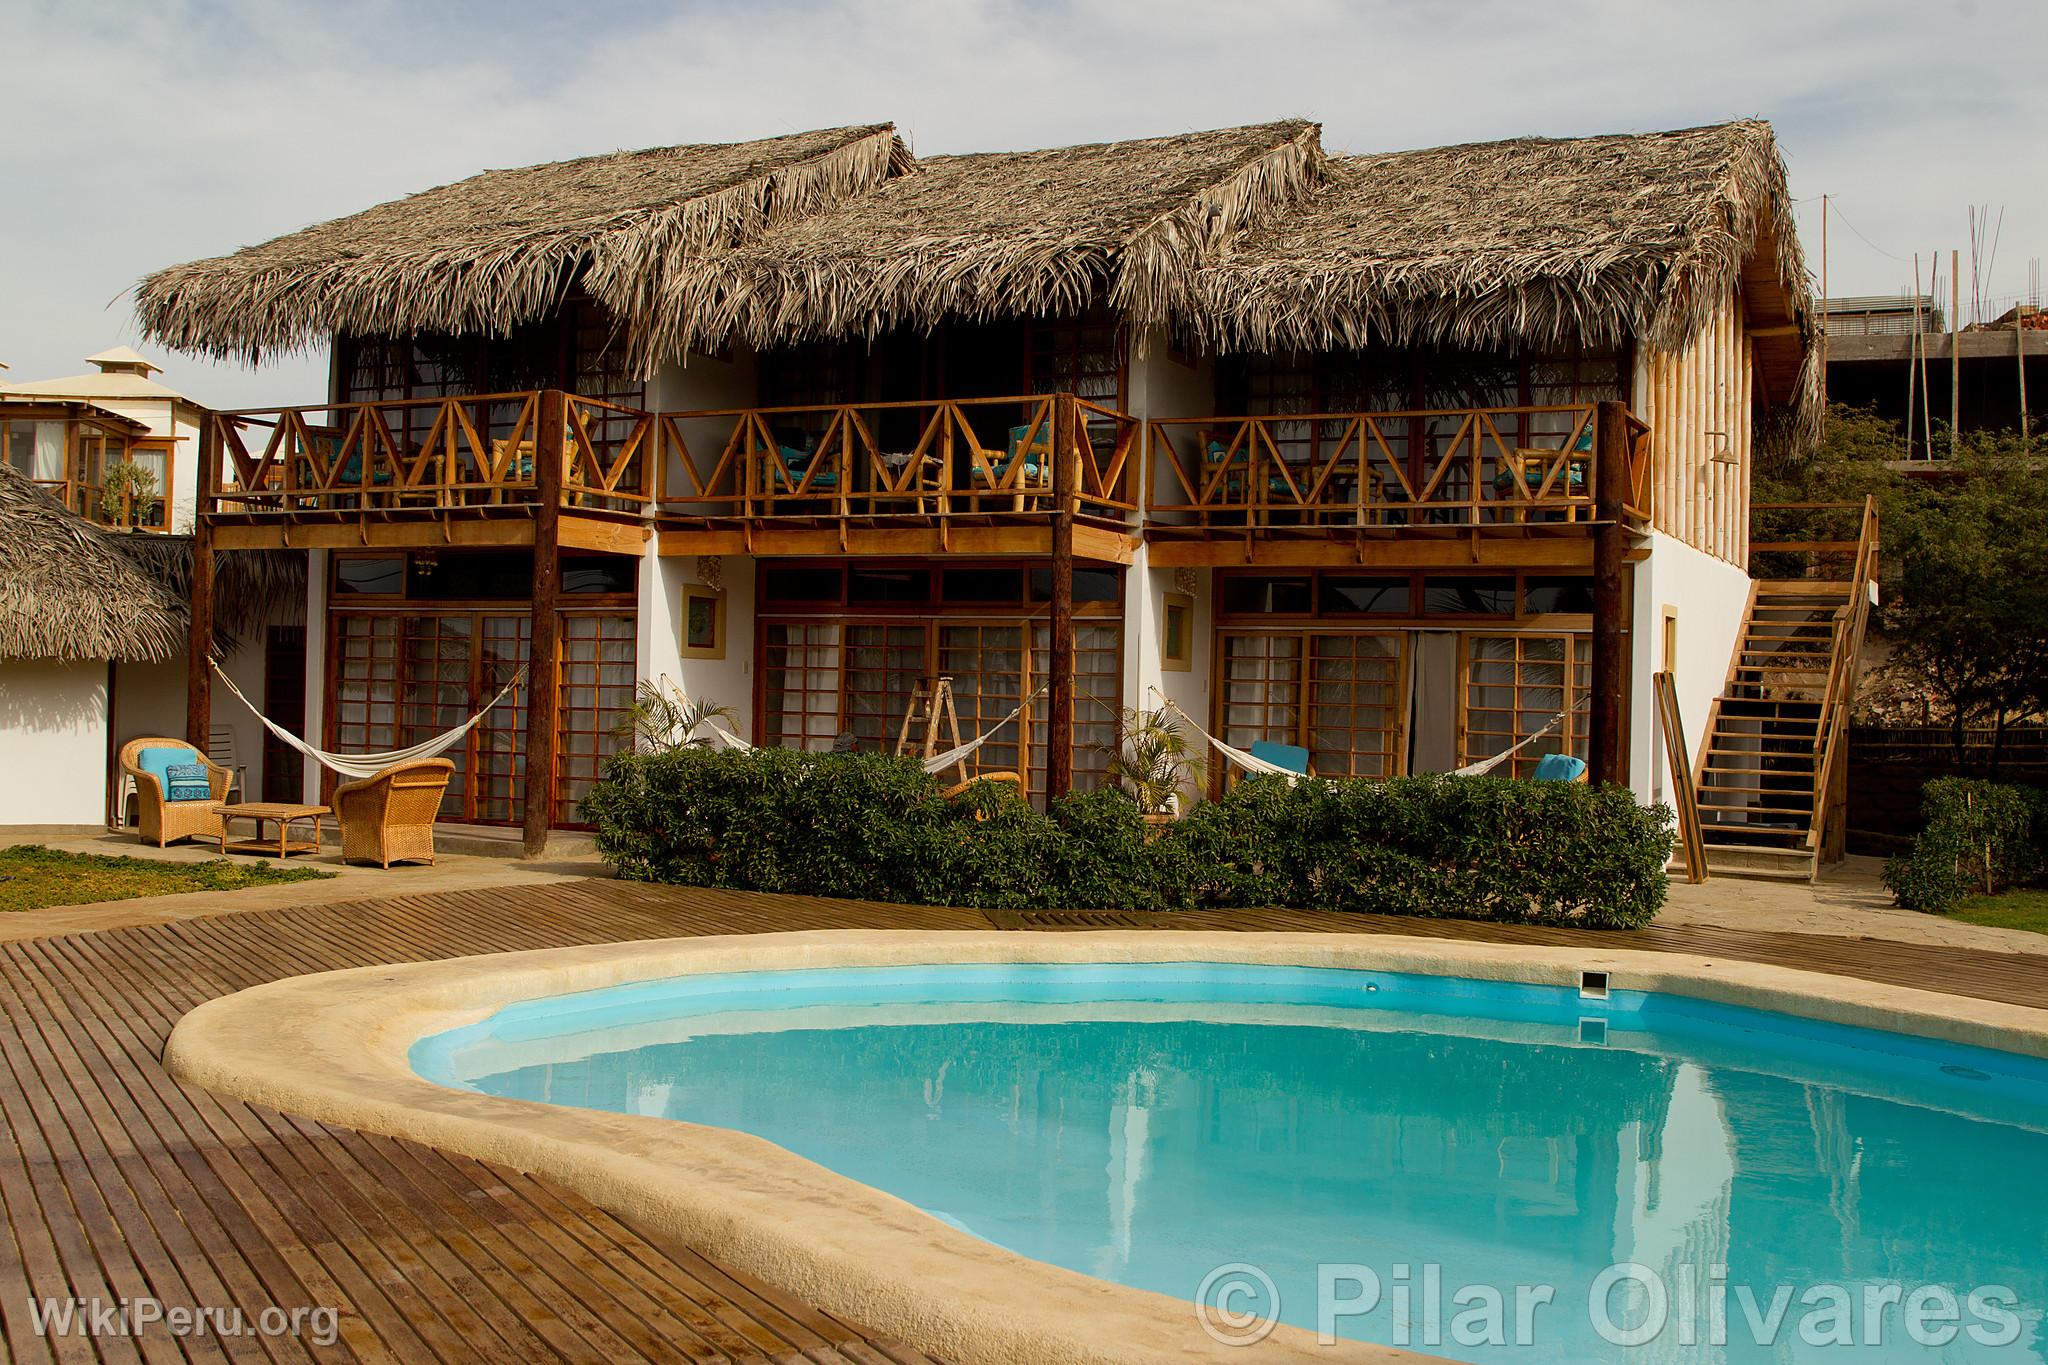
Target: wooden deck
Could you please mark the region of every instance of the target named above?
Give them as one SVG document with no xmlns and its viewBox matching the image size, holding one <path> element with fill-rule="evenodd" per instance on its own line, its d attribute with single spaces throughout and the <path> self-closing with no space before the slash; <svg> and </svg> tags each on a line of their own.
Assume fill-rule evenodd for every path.
<svg viewBox="0 0 2048 1365">
<path fill-rule="evenodd" d="M 429 1148 L 321 1125 L 178 1085 L 157 1061 L 174 1020 L 201 1001 L 278 977 L 341 967 L 603 941 L 821 927 L 988 928 L 981 913 L 593 882 L 410 897 L 239 915 L 12 943 L 0 949 L 0 1201 L 0 1359 L 39 1362 L 225 1360 L 569 1360 L 809 1361 L 817 1365 L 906 1365 L 926 1358 L 720 1266 L 712 1255 L 610 1214 L 542 1180 Z M 1151 927 L 1394 932 L 1533 943 L 1592 942 L 1759 960 L 2048 1007 L 2048 958 L 1795 935 L 1664 929 L 1617 935 L 1292 912 L 1152 916 L 993 916 L 1003 929 Z M 339 1339 L 329 1348 L 294 1336 L 174 1336 L 159 1326 L 132 1337 L 38 1338 L 26 1307 L 40 1298 L 160 1300 L 167 1306 L 240 1308 L 252 1325 L 264 1308 L 339 1308 Z"/>
</svg>

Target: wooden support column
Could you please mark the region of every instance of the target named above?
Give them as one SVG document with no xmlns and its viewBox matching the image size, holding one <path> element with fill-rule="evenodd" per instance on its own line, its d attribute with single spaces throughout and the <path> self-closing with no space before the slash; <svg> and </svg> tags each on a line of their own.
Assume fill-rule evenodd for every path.
<svg viewBox="0 0 2048 1365">
<path fill-rule="evenodd" d="M 539 857 L 545 850 L 554 806 L 558 711 L 559 581 L 561 489 L 564 471 L 565 401 L 563 392 L 549 389 L 539 395 L 535 455 L 536 498 L 531 591 L 531 617 L 528 673 L 523 808 L 523 850 L 526 857 Z"/>
<path fill-rule="evenodd" d="M 214 628 L 215 555 L 211 517 L 218 488 L 221 449 L 218 419 L 207 413 L 201 427 L 188 607 L 186 740 L 204 753 L 209 747 L 211 724 L 211 674 L 208 663 L 211 656 Z"/>
<path fill-rule="evenodd" d="M 1049 800 L 1072 791 L 1074 694 L 1073 609 L 1074 535 L 1080 431 L 1074 395 L 1063 392 L 1054 399 L 1054 457 L 1052 463 L 1052 592 L 1049 629 L 1050 662 L 1046 789 Z"/>
<path fill-rule="evenodd" d="M 1627 784 L 1628 774 L 1624 742 L 1629 613 L 1624 568 L 1628 542 L 1622 511 L 1629 485 L 1629 439 L 1626 404 L 1607 400 L 1598 404 L 1595 483 L 1596 523 L 1593 554 L 1591 695 L 1589 738 L 1590 780 L 1595 783 Z"/>
</svg>

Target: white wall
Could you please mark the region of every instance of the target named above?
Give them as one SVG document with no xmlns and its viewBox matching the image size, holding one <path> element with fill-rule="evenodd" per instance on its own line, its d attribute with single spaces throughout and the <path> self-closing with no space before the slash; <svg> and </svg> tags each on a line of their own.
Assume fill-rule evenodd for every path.
<svg viewBox="0 0 2048 1365">
<path fill-rule="evenodd" d="M 1666 668 L 1663 616 L 1666 605 L 1677 610 L 1677 689 L 1680 717 L 1692 760 L 1697 761 L 1711 704 L 1722 690 L 1747 603 L 1750 581 L 1744 571 L 1661 532 L 1652 532 L 1650 555 L 1635 567 L 1630 770 L 1638 797 L 1647 801 L 1671 802 L 1672 790 L 1662 728 L 1656 713 L 1652 675 Z"/>
<path fill-rule="evenodd" d="M 756 561 L 748 556 L 717 556 L 715 570 L 709 558 L 694 556 L 660 557 L 650 554 L 641 565 L 638 662 L 642 680 L 670 679 L 692 700 L 709 699 L 733 711 L 732 729 L 743 737 L 753 737 Z M 686 657 L 682 651 L 684 585 L 704 584 L 714 575 L 724 596 L 724 649 L 722 658 Z"/>
<path fill-rule="evenodd" d="M 109 766 L 107 664 L 103 661 L 0 660 L 0 749 L 6 756 L 10 780 L 0 783 L 0 826 L 102 826 L 105 820 Z"/>
</svg>

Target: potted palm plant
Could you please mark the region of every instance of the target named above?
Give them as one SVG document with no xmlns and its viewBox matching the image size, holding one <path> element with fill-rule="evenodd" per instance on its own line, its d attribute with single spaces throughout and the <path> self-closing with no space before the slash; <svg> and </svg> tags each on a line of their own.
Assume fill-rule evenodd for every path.
<svg viewBox="0 0 2048 1365">
<path fill-rule="evenodd" d="M 731 723 L 736 713 L 708 698 L 690 699 L 681 689 L 665 678 L 660 681 L 642 680 L 633 703 L 614 726 L 615 737 L 630 742 L 642 752 L 655 753 L 672 751 L 690 745 L 707 746 L 713 741 L 697 732 L 713 720 Z"/>
<path fill-rule="evenodd" d="M 1101 750 L 1106 754 L 1105 777 L 1136 800 L 1147 822 L 1158 826 L 1169 823 L 1178 817 L 1182 789 L 1198 789 L 1204 771 L 1201 756 L 1171 712 L 1163 707 L 1154 709 L 1126 708 L 1120 714 L 1118 745 Z"/>
</svg>

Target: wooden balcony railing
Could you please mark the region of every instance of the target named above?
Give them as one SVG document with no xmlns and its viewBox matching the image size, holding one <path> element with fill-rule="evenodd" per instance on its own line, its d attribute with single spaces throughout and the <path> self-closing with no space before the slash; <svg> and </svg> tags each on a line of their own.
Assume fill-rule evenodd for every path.
<svg viewBox="0 0 2048 1365">
<path fill-rule="evenodd" d="M 1128 415 L 1077 398 L 1042 396 L 661 413 L 659 418 L 662 482 L 659 504 L 665 514 L 692 518 L 768 520 L 943 520 L 953 516 L 1043 513 L 1052 510 L 1055 449 L 1069 458 L 1076 515 L 1121 525 L 1135 519 L 1139 422 Z"/>
<path fill-rule="evenodd" d="M 653 502 L 653 416 L 575 394 L 561 394 L 561 430 L 543 431 L 543 392 L 527 392 L 238 411 L 214 414 L 212 432 L 222 456 L 220 485 L 205 498 L 207 512 L 224 518 L 394 516 L 529 507 L 539 499 L 538 462 L 545 456 L 560 460 L 561 506 L 596 513 L 640 514 Z"/>
<path fill-rule="evenodd" d="M 1592 522 L 1598 489 L 1598 408 L 1586 405 L 1155 419 L 1148 423 L 1149 521 L 1161 530 L 1228 528 L 1505 527 Z M 1628 511 L 1647 520 L 1650 494 L 1648 427 L 1630 416 Z"/>
</svg>

